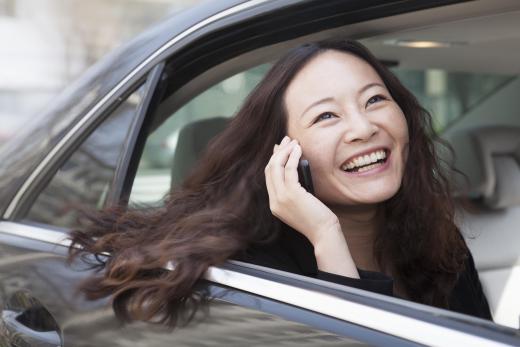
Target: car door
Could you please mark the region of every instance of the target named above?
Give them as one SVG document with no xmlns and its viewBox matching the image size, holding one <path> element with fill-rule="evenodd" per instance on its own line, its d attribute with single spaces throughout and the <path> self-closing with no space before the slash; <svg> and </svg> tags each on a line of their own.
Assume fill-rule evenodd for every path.
<svg viewBox="0 0 520 347">
<path fill-rule="evenodd" d="M 223 268 L 214 268 L 209 271 L 203 286 L 216 300 L 210 304 L 209 318 L 174 332 L 144 322 L 120 327 L 107 301 L 88 302 L 73 294 L 75 285 L 88 274 L 83 263 L 66 266 L 63 256 L 66 252 L 66 231 L 76 226 L 78 208 L 96 209 L 129 197 L 130 202 L 160 203 L 161 194 L 168 190 L 176 173 L 160 183 L 154 196 L 148 193 L 149 182 L 162 181 L 151 174 L 163 177 L 166 169 L 170 173 L 173 157 L 153 158 L 146 154 L 156 131 L 172 120 L 174 126 L 157 139 L 175 142 L 176 131 L 185 122 L 208 119 L 220 115 L 208 113 L 195 118 L 189 104 L 216 83 L 225 86 L 238 103 L 242 96 L 236 88 L 238 81 L 228 79 L 253 67 L 251 85 L 266 67 L 261 65 L 308 35 L 322 36 L 326 31 L 383 17 L 444 4 L 449 2 L 397 2 L 379 1 L 363 2 L 236 1 L 211 7 L 204 13 L 195 11 L 199 16 L 183 31 L 154 47 L 146 57 L 142 57 L 102 95 L 95 97 L 75 116 L 60 118 L 60 122 L 69 122 L 42 157 L 23 178 L 13 194 L 6 194 L 2 204 L 4 221 L 0 222 L 0 238 L 2 245 L 2 333 L 10 341 L 39 341 L 43 343 L 80 346 L 101 345 L 250 345 L 253 341 L 258 344 L 361 345 L 407 345 L 428 344 L 449 345 L 450 341 L 466 341 L 470 345 L 498 342 L 516 344 L 515 333 L 484 322 L 357 290 L 342 288 L 314 280 L 231 262 Z M 174 31 L 176 17 L 153 31 L 163 37 Z M 119 54 L 131 56 L 133 46 Z M 37 319 L 25 319 L 28 313 L 36 314 Z M 352 25 L 353 34 L 361 27 Z"/>
<path fill-rule="evenodd" d="M 162 326 L 139 322 L 123 325 L 117 321 L 107 300 L 88 302 L 75 295 L 74 286 L 85 276 L 85 272 L 66 265 L 62 258 L 67 249 L 61 245 L 46 241 L 11 235 L 2 235 L 2 254 L 7 260 L 0 264 L 1 271 L 2 317 L 0 323 L 0 341 L 7 346 L 162 346 L 166 345 L 185 346 L 262 346 L 266 345 L 343 346 L 366 346 L 370 345 L 401 346 L 417 346 L 403 339 L 316 313 L 242 290 L 230 288 L 214 282 L 203 283 L 200 290 L 207 291 L 213 299 L 186 327 L 179 327 L 174 331 Z M 33 227 L 24 231 L 42 232 L 40 228 Z"/>
</svg>

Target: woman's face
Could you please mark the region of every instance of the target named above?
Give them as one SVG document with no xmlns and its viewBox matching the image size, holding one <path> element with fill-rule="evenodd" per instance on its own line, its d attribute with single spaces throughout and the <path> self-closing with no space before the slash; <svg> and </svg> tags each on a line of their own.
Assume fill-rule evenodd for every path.
<svg viewBox="0 0 520 347">
<path fill-rule="evenodd" d="M 288 135 L 293 139 L 297 139 L 302 148 L 304 158 L 309 160 L 316 196 L 329 205 L 351 205 L 374 204 L 384 201 L 392 197 L 400 187 L 407 157 L 408 130 L 404 114 L 399 106 L 392 98 L 382 80 L 373 68 L 363 60 L 351 54 L 330 50 L 319 55 L 309 62 L 295 77 L 286 90 L 284 101 L 288 116 Z"/>
</svg>

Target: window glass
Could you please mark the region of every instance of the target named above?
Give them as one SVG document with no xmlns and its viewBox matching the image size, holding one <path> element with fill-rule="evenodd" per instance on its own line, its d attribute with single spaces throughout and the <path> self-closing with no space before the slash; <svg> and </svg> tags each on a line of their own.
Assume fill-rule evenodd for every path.
<svg viewBox="0 0 520 347">
<path fill-rule="evenodd" d="M 193 99 L 176 112 L 150 134 L 147 140 L 134 182 L 130 198 L 130 203 L 160 204 L 161 200 L 169 190 L 171 186 L 180 183 L 196 160 L 208 141 L 224 128 L 229 118 L 233 116 L 251 90 L 255 87 L 267 71 L 271 64 L 264 64 L 232 76 L 213 86 Z"/>
<path fill-rule="evenodd" d="M 139 105 L 144 97 L 144 86 L 142 86 L 121 103 L 113 112 L 84 142 L 60 168 L 47 186 L 39 195 L 25 218 L 34 222 L 49 224 L 62 227 L 71 227 L 75 225 L 78 211 L 83 208 L 102 208 L 112 183 L 118 161 L 122 153 L 127 135 Z"/>
<path fill-rule="evenodd" d="M 432 115 L 434 122 L 434 127 L 437 132 L 441 133 L 452 124 L 463 117 L 475 107 L 489 97 L 493 95 L 512 79 L 513 76 L 483 73 L 457 72 L 452 72 L 440 69 L 424 69 L 420 70 L 404 69 L 396 67 L 391 69 L 405 86 L 416 96 L 422 106 L 426 108 Z"/>
</svg>

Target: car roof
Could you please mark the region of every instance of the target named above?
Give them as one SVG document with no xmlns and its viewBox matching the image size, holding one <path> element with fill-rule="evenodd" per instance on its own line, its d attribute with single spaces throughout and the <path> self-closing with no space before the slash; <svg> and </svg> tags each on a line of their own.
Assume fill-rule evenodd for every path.
<svg viewBox="0 0 520 347">
<path fill-rule="evenodd" d="M 32 167 L 38 164 L 47 153 L 79 118 L 110 91 L 153 53 L 174 37 L 185 31 L 209 17 L 237 5 L 249 2 L 245 0 L 227 0 L 225 1 L 208 1 L 165 18 L 130 41 L 108 54 L 91 67 L 74 82 L 65 88 L 47 107 L 34 117 L 29 125 L 19 131 L 10 141 L 3 145 L 0 155 L 0 195 L 4 198 L 11 196 L 16 189 L 23 181 L 25 177 L 19 174 L 30 172 Z M 146 75 L 157 62 L 152 60 L 141 70 L 140 75 Z"/>
</svg>

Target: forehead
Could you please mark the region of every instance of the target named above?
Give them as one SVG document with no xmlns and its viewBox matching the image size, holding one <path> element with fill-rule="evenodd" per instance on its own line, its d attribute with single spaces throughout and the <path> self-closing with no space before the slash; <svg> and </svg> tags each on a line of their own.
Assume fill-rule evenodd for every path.
<svg viewBox="0 0 520 347">
<path fill-rule="evenodd" d="M 379 83 L 383 84 L 382 80 L 372 66 L 360 58 L 352 54 L 333 50 L 329 50 L 318 55 L 305 65 L 295 76 L 289 85 L 286 91 L 284 100 L 288 109 L 293 108 L 295 104 L 306 103 L 310 103 L 314 100 L 327 97 L 338 97 L 350 95 L 356 92 L 368 83 Z"/>
</svg>

